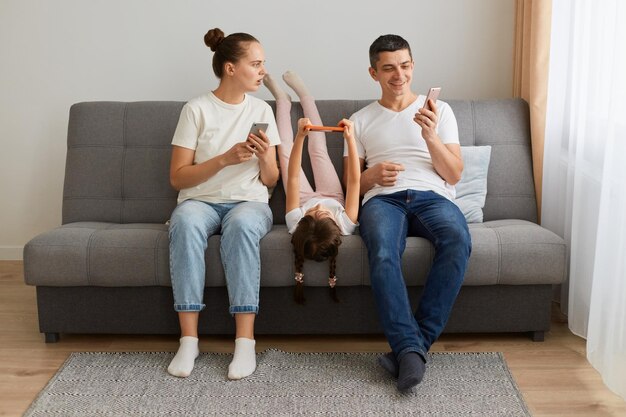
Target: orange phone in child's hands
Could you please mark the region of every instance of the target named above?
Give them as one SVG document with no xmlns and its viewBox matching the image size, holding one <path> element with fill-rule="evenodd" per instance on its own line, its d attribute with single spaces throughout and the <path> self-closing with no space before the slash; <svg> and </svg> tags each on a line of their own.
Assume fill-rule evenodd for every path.
<svg viewBox="0 0 626 417">
<path fill-rule="evenodd" d="M 429 99 L 432 99 L 434 103 L 435 102 L 436 102 L 438 97 L 441 90 L 441 87 L 434 87 L 430 88 L 426 97 L 423 108 L 425 108 L 428 110 L 432 110 L 430 107 L 429 103 Z"/>
<path fill-rule="evenodd" d="M 346 129 L 344 127 L 336 126 L 325 126 L 309 125 L 304 126 L 309 130 L 314 131 L 319 131 L 338 132 L 342 132 Z"/>
</svg>

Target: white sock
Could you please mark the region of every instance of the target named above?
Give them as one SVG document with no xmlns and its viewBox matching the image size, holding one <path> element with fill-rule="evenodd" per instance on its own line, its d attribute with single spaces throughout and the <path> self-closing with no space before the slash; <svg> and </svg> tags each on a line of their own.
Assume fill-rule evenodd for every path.
<svg viewBox="0 0 626 417">
<path fill-rule="evenodd" d="M 185 336 L 180 338 L 180 346 L 175 356 L 171 362 L 167 370 L 171 375 L 179 377 L 188 377 L 193 369 L 195 360 L 199 356 L 198 338 L 190 336 Z"/>
<path fill-rule="evenodd" d="M 269 73 L 264 75 L 263 81 L 264 85 L 270 90 L 275 99 L 286 99 L 291 101 L 289 94 L 282 90 L 278 84 Z"/>
<path fill-rule="evenodd" d="M 235 348 L 233 360 L 229 366 L 228 375 L 228 379 L 235 380 L 241 379 L 250 375 L 255 371 L 256 367 L 255 340 L 246 338 L 237 338 L 235 341 Z"/>
<path fill-rule="evenodd" d="M 296 93 L 300 98 L 310 96 L 310 93 L 303 81 L 298 74 L 292 71 L 286 71 L 283 75 L 283 79 Z"/>
</svg>

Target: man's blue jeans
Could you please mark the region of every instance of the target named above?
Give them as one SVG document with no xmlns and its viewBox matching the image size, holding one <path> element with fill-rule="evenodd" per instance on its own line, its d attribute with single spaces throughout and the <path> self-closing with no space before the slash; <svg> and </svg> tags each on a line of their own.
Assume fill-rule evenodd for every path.
<svg viewBox="0 0 626 417">
<path fill-rule="evenodd" d="M 170 246 L 170 270 L 175 304 L 174 309 L 178 312 L 201 311 L 205 306 L 203 299 L 206 268 L 224 268 L 230 304 L 229 312 L 233 314 L 240 313 L 258 313 L 260 278 L 260 240 L 270 231 L 272 224 L 272 214 L 268 204 L 259 202 L 246 202 L 215 204 L 192 200 L 186 200 L 177 206 L 171 217 L 169 230 Z M 209 237 L 221 232 L 220 250 L 222 265 L 205 265 L 205 254 Z"/>
<path fill-rule="evenodd" d="M 371 283 L 380 322 L 390 345 L 397 359 L 409 352 L 418 352 L 426 361 L 426 354 L 444 328 L 462 283 L 471 251 L 471 239 L 465 218 L 459 209 L 453 202 L 434 192 L 407 190 L 387 195 L 379 195 L 369 199 L 362 208 L 360 219 L 360 232 L 368 251 Z M 417 310 L 413 315 L 401 269 L 401 258 L 405 249 L 407 236 L 416 236 L 426 238 L 434 245 L 435 255 Z"/>
</svg>

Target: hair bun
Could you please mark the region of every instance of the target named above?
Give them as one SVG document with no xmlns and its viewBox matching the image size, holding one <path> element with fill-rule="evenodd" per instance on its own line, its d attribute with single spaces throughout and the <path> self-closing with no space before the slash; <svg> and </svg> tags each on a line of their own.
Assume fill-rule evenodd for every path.
<svg viewBox="0 0 626 417">
<path fill-rule="evenodd" d="M 205 34 L 204 39 L 205 44 L 214 52 L 218 46 L 225 38 L 224 33 L 221 29 L 215 28 L 210 30 Z"/>
</svg>

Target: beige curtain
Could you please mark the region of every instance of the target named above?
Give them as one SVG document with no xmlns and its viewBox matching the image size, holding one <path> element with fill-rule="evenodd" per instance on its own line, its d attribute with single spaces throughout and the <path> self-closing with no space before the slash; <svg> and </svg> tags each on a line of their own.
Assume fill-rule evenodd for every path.
<svg viewBox="0 0 626 417">
<path fill-rule="evenodd" d="M 551 16 L 552 0 L 517 0 L 513 93 L 514 97 L 521 97 L 529 103 L 531 128 L 533 167 L 539 220 L 541 213 L 543 162 L 546 105 L 549 61 Z"/>
</svg>

